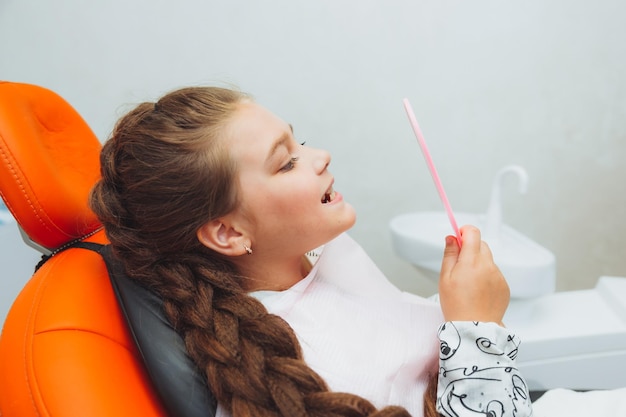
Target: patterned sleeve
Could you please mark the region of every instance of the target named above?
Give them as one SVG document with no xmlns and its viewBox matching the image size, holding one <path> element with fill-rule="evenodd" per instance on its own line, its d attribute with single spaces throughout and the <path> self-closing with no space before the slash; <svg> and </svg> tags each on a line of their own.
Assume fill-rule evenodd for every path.
<svg viewBox="0 0 626 417">
<path fill-rule="evenodd" d="M 531 402 L 526 383 L 515 364 L 520 340 L 508 330 L 494 323 L 472 322 L 455 322 L 445 322 L 439 329 L 440 351 L 437 399 L 437 411 L 447 417 L 491 416 L 496 417 L 528 417 L 533 415 Z"/>
</svg>

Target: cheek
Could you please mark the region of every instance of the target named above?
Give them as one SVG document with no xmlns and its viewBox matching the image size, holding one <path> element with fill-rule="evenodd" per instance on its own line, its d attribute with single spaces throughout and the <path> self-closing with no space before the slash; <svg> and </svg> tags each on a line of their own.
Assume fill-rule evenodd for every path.
<svg viewBox="0 0 626 417">
<path fill-rule="evenodd" d="M 268 195 L 272 195 L 270 203 L 274 202 L 276 206 L 285 209 L 296 207 L 305 208 L 309 210 L 318 208 L 317 203 L 321 204 L 320 187 L 318 183 L 305 176 L 294 177 L 287 181 L 283 181 L 272 184 L 272 187 L 267 189 Z"/>
<path fill-rule="evenodd" d="M 286 190 L 265 190 L 261 193 L 259 188 L 248 194 L 248 198 L 245 204 L 248 213 L 254 218 L 254 222 L 262 226 L 264 224 L 273 225 L 282 223 L 289 224 L 296 222 L 301 222 L 307 218 L 307 214 L 311 215 L 311 211 L 315 209 L 314 200 L 311 195 L 304 192 L 300 189 Z"/>
<path fill-rule="evenodd" d="M 246 183 L 242 188 L 242 203 L 250 214 L 261 227 L 266 224 L 275 227 L 281 224 L 290 225 L 290 227 L 300 226 L 308 221 L 315 222 L 319 217 L 319 211 L 321 207 L 321 197 L 319 193 L 319 185 L 306 178 L 290 178 L 284 177 L 285 181 L 263 182 L 252 180 Z"/>
<path fill-rule="evenodd" d="M 271 210 L 279 216 L 289 217 L 283 220 L 287 221 L 292 221 L 291 218 L 295 221 L 303 221 L 307 219 L 306 215 L 315 212 L 316 209 L 315 202 L 311 197 L 305 193 L 297 193 L 286 194 L 280 195 L 273 201 L 267 204 L 271 204 Z"/>
<path fill-rule="evenodd" d="M 269 221 L 273 224 L 276 229 L 283 229 L 288 228 L 293 231 L 307 232 L 316 227 L 317 222 L 319 222 L 320 216 L 319 208 L 322 206 L 317 204 L 316 196 L 299 190 L 288 193 L 284 193 L 277 196 L 268 205 L 266 212 Z"/>
</svg>

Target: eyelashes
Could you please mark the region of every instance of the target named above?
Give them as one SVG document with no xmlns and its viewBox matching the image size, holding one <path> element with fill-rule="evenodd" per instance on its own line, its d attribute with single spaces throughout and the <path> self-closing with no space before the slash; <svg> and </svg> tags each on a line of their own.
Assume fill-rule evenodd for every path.
<svg viewBox="0 0 626 417">
<path fill-rule="evenodd" d="M 287 172 L 295 168 L 296 162 L 298 161 L 299 157 L 295 156 L 293 156 L 289 161 L 287 164 L 282 167 L 281 166 L 280 172 Z"/>
<path fill-rule="evenodd" d="M 299 159 L 299 157 L 297 156 L 292 156 L 287 164 L 280 168 L 279 172 L 287 172 L 295 168 L 296 163 Z M 307 143 L 304 141 L 299 144 L 303 146 Z"/>
</svg>

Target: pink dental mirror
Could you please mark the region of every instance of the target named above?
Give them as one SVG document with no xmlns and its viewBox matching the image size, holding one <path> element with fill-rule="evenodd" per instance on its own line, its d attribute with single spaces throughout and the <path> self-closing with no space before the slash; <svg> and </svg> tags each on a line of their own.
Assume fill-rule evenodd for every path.
<svg viewBox="0 0 626 417">
<path fill-rule="evenodd" d="M 449 221 L 456 236 L 459 247 L 461 246 L 461 235 L 456 221 L 450 204 L 440 179 L 428 148 L 409 101 L 405 98 L 403 102 L 405 109 L 414 132 L 420 146 L 425 159 L 440 197 L 448 216 Z"/>
</svg>

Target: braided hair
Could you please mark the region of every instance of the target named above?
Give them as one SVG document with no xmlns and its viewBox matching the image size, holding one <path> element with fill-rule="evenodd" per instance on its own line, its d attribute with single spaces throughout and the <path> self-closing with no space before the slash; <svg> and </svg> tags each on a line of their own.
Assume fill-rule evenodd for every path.
<svg viewBox="0 0 626 417">
<path fill-rule="evenodd" d="M 196 237 L 197 230 L 208 221 L 230 213 L 237 206 L 236 166 L 219 136 L 241 101 L 250 100 L 245 94 L 233 90 L 214 87 L 192 87 L 171 92 L 155 103 L 142 103 L 119 120 L 101 153 L 101 178 L 91 192 L 90 205 L 104 226 L 114 253 L 122 262 L 128 276 L 157 293 L 163 299 L 166 317 L 184 340 L 188 354 L 206 377 L 208 385 L 218 402 L 235 417 L 370 416 L 374 417 L 409 416 L 403 408 L 391 406 L 378 411 L 368 400 L 352 394 L 331 392 L 323 379 L 304 362 L 300 346 L 294 332 L 283 319 L 269 313 L 259 301 L 247 294 L 242 284 L 243 278 L 227 257 L 202 245 Z"/>
</svg>

